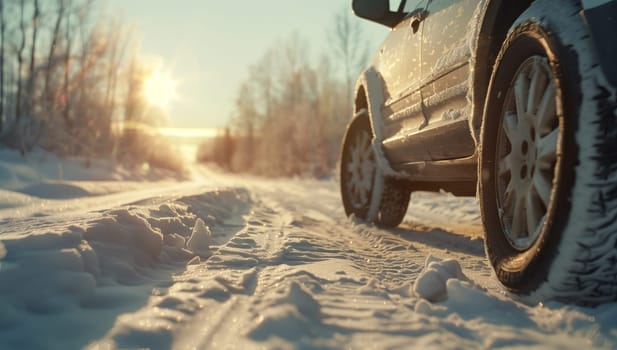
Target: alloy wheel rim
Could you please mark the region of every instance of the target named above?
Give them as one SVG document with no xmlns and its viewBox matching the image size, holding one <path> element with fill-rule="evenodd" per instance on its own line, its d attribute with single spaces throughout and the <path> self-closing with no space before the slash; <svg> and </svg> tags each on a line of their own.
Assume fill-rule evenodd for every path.
<svg viewBox="0 0 617 350">
<path fill-rule="evenodd" d="M 557 91 L 553 74 L 546 57 L 534 56 L 523 62 L 514 77 L 505 97 L 502 122 L 498 132 L 496 171 L 497 177 L 497 191 L 498 211 L 504 233 L 511 246 L 516 249 L 522 251 L 529 249 L 536 241 L 542 231 L 551 206 L 551 199 L 555 190 L 555 172 L 561 135 L 561 130 L 557 113 Z"/>
<path fill-rule="evenodd" d="M 349 149 L 349 160 L 344 170 L 347 176 L 346 186 L 352 208 L 359 209 L 366 207 L 369 201 L 376 169 L 376 165 L 374 155 L 372 149 L 371 136 L 367 131 L 362 131 L 355 134 L 355 136 L 351 141 Z"/>
</svg>

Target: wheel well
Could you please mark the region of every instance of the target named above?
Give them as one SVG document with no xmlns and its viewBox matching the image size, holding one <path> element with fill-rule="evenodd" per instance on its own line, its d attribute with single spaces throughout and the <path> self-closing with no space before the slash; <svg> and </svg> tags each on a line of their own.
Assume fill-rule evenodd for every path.
<svg viewBox="0 0 617 350">
<path fill-rule="evenodd" d="M 476 55 L 476 60 L 474 68 L 474 97 L 473 126 L 477 136 L 481 126 L 485 100 L 492 71 L 496 58 L 509 29 L 515 21 L 531 4 L 534 0 L 521 0 L 517 1 L 501 0 L 493 0 L 489 4 L 481 24 Z"/>
<path fill-rule="evenodd" d="M 359 111 L 362 109 L 367 109 L 368 111 L 368 101 L 364 87 L 360 87 L 357 92 L 354 105 L 355 109 L 354 111 L 354 115 Z"/>
</svg>

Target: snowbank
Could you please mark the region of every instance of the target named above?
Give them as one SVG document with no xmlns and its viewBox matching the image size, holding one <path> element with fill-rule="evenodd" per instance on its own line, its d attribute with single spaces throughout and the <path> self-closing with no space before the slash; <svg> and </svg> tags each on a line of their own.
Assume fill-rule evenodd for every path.
<svg viewBox="0 0 617 350">
<path fill-rule="evenodd" d="M 184 270 L 193 257 L 204 254 L 211 244 L 219 244 L 229 230 L 226 220 L 245 214 L 249 199 L 247 191 L 230 189 L 210 192 L 152 206 L 133 206 L 87 214 L 70 224 L 65 221 L 42 220 L 16 230 L 14 224 L 11 232 L 0 230 L 0 329 L 0 349 L 37 348 L 57 349 L 78 348 L 93 340 L 84 338 L 79 334 L 102 335 L 115 321 L 113 314 L 143 305 L 147 290 L 155 291 L 171 283 L 172 274 Z M 49 339 L 58 339 L 58 334 L 71 334 L 58 342 L 49 343 Z"/>
<path fill-rule="evenodd" d="M 95 160 L 75 157 L 62 159 L 51 153 L 38 149 L 23 157 L 15 150 L 0 148 L 0 188 L 5 190 L 18 192 L 37 197 L 53 199 L 72 198 L 90 195 L 97 195 L 126 190 L 126 183 L 118 188 L 106 185 L 100 186 L 92 185 L 92 182 L 133 181 L 177 179 L 182 176 L 167 170 L 143 167 L 128 168 L 108 160 Z M 82 182 L 87 182 L 82 186 Z"/>
</svg>

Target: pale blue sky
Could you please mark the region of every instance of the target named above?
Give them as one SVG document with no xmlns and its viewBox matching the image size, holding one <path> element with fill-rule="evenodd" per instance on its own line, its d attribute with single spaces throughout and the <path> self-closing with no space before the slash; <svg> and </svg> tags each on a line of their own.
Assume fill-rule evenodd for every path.
<svg viewBox="0 0 617 350">
<path fill-rule="evenodd" d="M 309 41 L 312 55 L 316 56 L 328 48 L 326 31 L 331 27 L 335 14 L 345 8 L 351 9 L 351 0 L 266 0 L 260 1 L 238 0 L 107 0 L 109 11 L 134 28 L 134 32 L 141 40 L 141 51 L 145 56 L 160 60 L 178 82 L 178 97 L 170 107 L 170 127 L 220 127 L 225 125 L 232 111 L 235 97 L 239 83 L 247 76 L 247 67 L 258 60 L 266 50 L 279 40 L 288 38 L 291 32 L 297 31 Z M 364 32 L 375 47 L 389 31 L 385 27 L 358 19 Z"/>
</svg>

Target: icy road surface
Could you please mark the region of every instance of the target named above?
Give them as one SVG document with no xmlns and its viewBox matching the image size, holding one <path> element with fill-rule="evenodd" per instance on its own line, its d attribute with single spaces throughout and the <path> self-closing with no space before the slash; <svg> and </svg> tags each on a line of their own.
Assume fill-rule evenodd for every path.
<svg viewBox="0 0 617 350">
<path fill-rule="evenodd" d="M 335 181 L 273 180 L 224 176 L 202 169 L 199 181 L 125 187 L 113 194 L 59 200 L 37 196 L 47 186 L 88 190 L 89 183 L 46 184 L 29 194 L 4 191 L 0 195 L 7 204 L 0 212 L 0 349 L 150 348 L 154 349 L 349 348 L 461 349 L 511 348 L 608 349 L 617 347 L 617 305 L 611 304 L 592 309 L 549 303 L 545 305 L 523 305 L 502 291 L 495 281 L 484 257 L 478 206 L 474 198 L 458 198 L 445 194 L 415 193 L 403 225 L 397 230 L 382 230 L 344 217 Z"/>
</svg>

